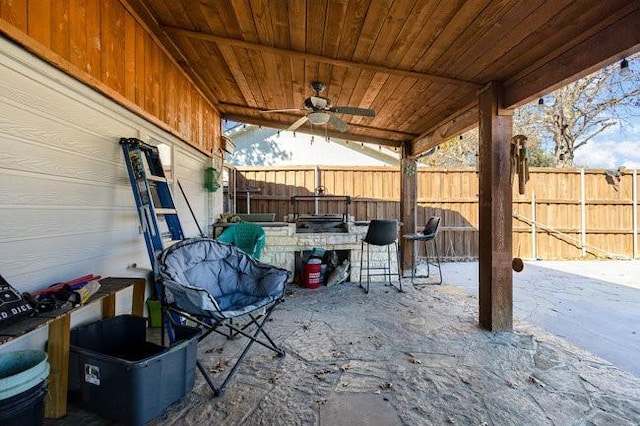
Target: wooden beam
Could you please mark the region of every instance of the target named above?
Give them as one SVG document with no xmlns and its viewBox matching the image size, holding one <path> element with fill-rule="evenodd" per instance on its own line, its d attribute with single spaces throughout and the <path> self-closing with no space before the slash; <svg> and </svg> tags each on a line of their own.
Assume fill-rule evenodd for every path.
<svg viewBox="0 0 640 426">
<path fill-rule="evenodd" d="M 71 77 L 93 89 L 140 117 L 181 140 L 190 146 L 211 157 L 213 152 L 208 152 L 204 149 L 193 143 L 171 126 L 150 113 L 104 83 L 78 67 L 58 54 L 54 52 L 19 30 L 7 21 L 0 19 L 0 34 L 5 36 L 19 45 L 28 51 Z"/>
<path fill-rule="evenodd" d="M 132 315 L 143 317 L 144 315 L 145 294 L 146 284 L 146 280 L 143 278 L 132 278 L 131 280 L 133 283 L 132 308 L 131 306 Z"/>
<path fill-rule="evenodd" d="M 70 315 L 66 314 L 54 320 L 49 324 L 47 345 L 48 361 L 50 365 L 49 386 L 47 397 L 45 399 L 45 417 L 50 418 L 61 418 L 67 414 L 67 402 L 69 359 L 70 335 Z"/>
<path fill-rule="evenodd" d="M 268 117 L 271 114 L 275 114 L 280 117 L 286 118 L 290 118 L 292 123 L 297 119 L 301 118 L 301 114 L 295 114 L 286 112 L 276 113 L 269 113 L 265 110 L 244 105 L 222 102 L 218 106 L 226 111 L 223 113 L 233 113 L 228 110 L 238 111 L 238 114 L 242 115 L 251 114 L 259 115 L 265 118 L 258 118 L 270 121 Z M 416 137 L 416 133 L 411 133 L 400 131 L 381 128 L 359 124 L 348 123 L 352 129 L 363 131 L 371 131 L 388 134 L 393 137 L 397 137 L 403 141 L 412 139 Z M 280 123 L 280 120 L 275 122 Z"/>
<path fill-rule="evenodd" d="M 634 10 L 609 25 L 561 54 L 553 53 L 544 58 L 540 63 L 534 65 L 524 72 L 506 81 L 504 85 L 503 107 L 508 108 L 517 107 L 534 99 L 545 93 L 554 90 L 600 69 L 614 60 L 622 58 L 640 50 L 640 2 L 631 2 L 626 10 L 633 8 Z"/>
<path fill-rule="evenodd" d="M 452 115 L 444 121 L 423 133 L 414 140 L 411 145 L 411 151 L 409 155 L 413 156 L 417 156 L 442 143 L 477 126 L 478 120 L 478 106 L 476 101 Z"/>
<path fill-rule="evenodd" d="M 513 276 L 511 268 L 512 254 L 512 192 L 510 176 L 510 143 L 512 132 L 512 115 L 500 115 L 501 85 L 492 81 L 479 95 L 480 153 L 479 160 L 479 319 L 481 327 L 494 331 L 511 331 L 513 322 L 512 283 Z"/>
<path fill-rule="evenodd" d="M 410 147 L 410 143 L 405 143 L 403 148 L 400 169 L 400 181 L 401 185 L 400 192 L 400 218 L 401 224 L 400 235 L 416 232 L 417 210 L 417 163 L 416 158 L 408 155 L 408 151 Z M 413 243 L 405 243 L 405 240 L 401 239 L 400 252 L 401 272 L 404 276 L 404 271 L 410 270 L 412 263 L 415 248 Z"/>
<path fill-rule="evenodd" d="M 231 46 L 300 59 L 309 61 L 313 61 L 342 67 L 355 68 L 394 75 L 421 80 L 428 80 L 445 84 L 453 84 L 481 88 L 479 83 L 428 73 L 417 72 L 409 70 L 392 68 L 363 62 L 351 61 L 286 49 L 279 48 L 216 35 L 207 33 L 169 26 L 162 26 L 163 30 L 171 34 L 179 36 L 213 42 L 222 46 Z"/>
<path fill-rule="evenodd" d="M 167 56 L 178 68 L 182 70 L 186 79 L 192 83 L 194 88 L 202 95 L 205 100 L 213 109 L 217 111 L 215 106 L 218 101 L 218 99 L 214 92 L 202 79 L 197 71 L 191 67 L 191 65 L 181 50 L 167 34 L 163 31 L 161 26 L 144 1 L 136 0 L 119 0 L 122 5 L 145 30 Z"/>
<path fill-rule="evenodd" d="M 302 126 L 294 132 L 319 136 L 323 138 L 327 136 L 333 139 L 337 139 L 375 144 L 386 146 L 398 147 L 402 145 L 402 141 L 380 138 L 366 136 L 347 133 L 342 133 L 324 128 L 314 127 L 310 129 L 306 126 Z M 221 118 L 238 122 L 273 128 L 278 129 L 285 130 L 291 125 L 286 123 L 280 123 L 241 114 L 227 114 L 223 113 Z"/>
<path fill-rule="evenodd" d="M 117 294 L 113 293 L 108 295 L 102 299 L 102 318 L 112 318 L 116 316 L 116 295 Z"/>
</svg>

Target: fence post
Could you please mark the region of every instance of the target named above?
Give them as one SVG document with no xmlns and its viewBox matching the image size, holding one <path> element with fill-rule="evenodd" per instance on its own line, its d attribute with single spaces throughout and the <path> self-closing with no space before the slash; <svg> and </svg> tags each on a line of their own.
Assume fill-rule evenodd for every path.
<svg viewBox="0 0 640 426">
<path fill-rule="evenodd" d="M 233 168 L 233 204 L 232 213 L 237 213 L 237 169 Z"/>
<path fill-rule="evenodd" d="M 320 174 L 319 166 L 317 165 L 315 166 L 314 181 L 314 195 L 318 195 L 316 193 L 316 189 L 321 185 Z M 318 216 L 319 208 L 319 203 L 318 198 L 314 198 L 314 214 Z"/>
<path fill-rule="evenodd" d="M 531 238 L 532 246 L 531 244 L 532 254 L 532 258 L 537 260 L 537 239 L 536 216 L 536 201 L 535 192 L 536 191 L 532 190 L 531 205 L 531 219 L 532 217 L 531 226 L 531 234 L 532 232 Z"/>
<path fill-rule="evenodd" d="M 633 218 L 632 216 L 633 232 L 633 257 L 635 260 L 638 256 L 638 213 L 637 209 L 638 205 L 637 192 L 637 170 L 633 169 L 632 186 L 632 198 L 633 202 L 632 206 L 632 210 Z"/>
<path fill-rule="evenodd" d="M 581 239 L 582 253 L 582 257 L 586 257 L 587 254 L 586 249 L 586 196 L 585 173 L 585 169 L 581 167 Z"/>
</svg>

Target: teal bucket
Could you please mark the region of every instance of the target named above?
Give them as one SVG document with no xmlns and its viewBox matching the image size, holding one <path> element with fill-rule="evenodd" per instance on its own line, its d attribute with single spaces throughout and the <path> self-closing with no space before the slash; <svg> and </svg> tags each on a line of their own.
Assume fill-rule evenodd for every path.
<svg viewBox="0 0 640 426">
<path fill-rule="evenodd" d="M 41 425 L 44 417 L 44 401 L 47 391 L 47 379 L 50 369 L 46 352 L 34 350 L 25 350 L 0 354 L 0 424 L 4 426 L 21 425 Z"/>
</svg>

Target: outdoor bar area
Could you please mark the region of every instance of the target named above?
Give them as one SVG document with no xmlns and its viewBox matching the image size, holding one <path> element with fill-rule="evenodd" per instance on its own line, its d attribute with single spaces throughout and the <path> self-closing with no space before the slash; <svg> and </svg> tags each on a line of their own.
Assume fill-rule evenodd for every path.
<svg viewBox="0 0 640 426">
<path fill-rule="evenodd" d="M 603 137 L 622 130 L 627 112 L 607 116 L 597 105 L 561 99 L 565 87 L 603 73 L 612 99 L 629 87 L 640 87 L 640 0 L 443 1 L 439 0 L 254 0 L 0 0 L 0 417 L 0 426 L 189 426 L 212 425 L 274 426 L 537 425 L 640 425 L 640 287 L 640 188 L 637 168 L 625 163 L 604 172 L 574 168 L 574 150 L 587 142 L 576 131 L 584 121 L 568 113 L 580 110 L 605 127 L 582 131 Z M 598 262 L 587 280 L 585 266 L 561 273 L 546 265 L 576 259 Z M 575 91 L 588 96 L 598 79 Z M 637 107 L 638 92 L 628 92 L 629 106 Z M 634 138 L 618 154 L 640 145 Z M 606 355 L 622 355 L 624 365 Z"/>
<path fill-rule="evenodd" d="M 348 280 L 359 281 L 362 256 L 362 243 L 369 226 L 369 221 L 357 220 L 350 213 L 351 197 L 324 194 L 324 188 L 315 190 L 313 195 L 291 196 L 289 204 L 291 213 L 285 216 L 285 221 L 261 221 L 274 218 L 276 213 L 243 213 L 222 215 L 229 217 L 236 217 L 236 220 L 254 223 L 262 228 L 265 234 L 265 244 L 261 257 L 262 261 L 293 271 L 292 278 L 294 282 L 301 284 L 300 274 L 303 262 L 314 249 L 318 252 L 336 251 L 340 264 L 347 260 L 349 273 Z M 371 246 L 370 251 L 370 267 L 397 270 L 398 264 L 398 257 L 394 255 L 391 259 L 391 264 L 387 265 L 387 248 L 383 246 Z M 233 225 L 233 222 L 217 222 L 211 225 L 213 236 L 217 235 L 227 227 Z M 382 276 L 371 276 L 372 281 L 379 281 Z M 323 282 L 326 283 L 326 277 L 323 272 Z M 263 198 L 270 195 L 262 193 Z"/>
</svg>

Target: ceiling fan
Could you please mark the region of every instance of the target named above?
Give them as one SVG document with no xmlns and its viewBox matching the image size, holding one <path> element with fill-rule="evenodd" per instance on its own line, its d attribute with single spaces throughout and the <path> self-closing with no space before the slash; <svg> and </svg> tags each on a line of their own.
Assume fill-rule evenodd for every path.
<svg viewBox="0 0 640 426">
<path fill-rule="evenodd" d="M 351 129 L 349 125 L 334 114 L 346 114 L 370 117 L 375 117 L 375 110 L 349 106 L 333 106 L 330 99 L 319 95 L 327 86 L 321 82 L 315 81 L 310 84 L 315 94 L 305 99 L 303 104 L 303 108 L 295 109 L 286 109 L 261 111 L 265 113 L 299 111 L 307 114 L 296 121 L 286 130 L 294 131 L 300 127 L 308 121 L 314 125 L 318 125 L 329 124 L 340 132 L 345 132 Z"/>
</svg>

